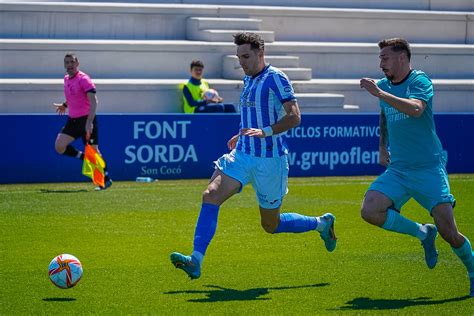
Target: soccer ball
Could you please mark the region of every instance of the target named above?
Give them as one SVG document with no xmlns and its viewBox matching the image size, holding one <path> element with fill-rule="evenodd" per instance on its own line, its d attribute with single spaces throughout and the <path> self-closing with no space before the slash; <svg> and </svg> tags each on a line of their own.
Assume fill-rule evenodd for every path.
<svg viewBox="0 0 474 316">
<path fill-rule="evenodd" d="M 204 100 L 211 100 L 219 96 L 218 92 L 214 89 L 209 89 L 205 91 L 203 97 Z"/>
<path fill-rule="evenodd" d="M 51 262 L 49 266 L 49 277 L 53 284 L 60 288 L 65 289 L 71 288 L 77 284 L 80 280 L 82 276 L 83 271 L 81 262 L 74 256 L 69 254 L 62 254 L 55 257 Z"/>
</svg>

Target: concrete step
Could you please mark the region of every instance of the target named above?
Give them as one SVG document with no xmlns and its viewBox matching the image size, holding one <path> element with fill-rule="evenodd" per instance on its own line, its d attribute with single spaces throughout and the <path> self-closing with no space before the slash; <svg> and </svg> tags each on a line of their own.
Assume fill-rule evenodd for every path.
<svg viewBox="0 0 474 316">
<path fill-rule="evenodd" d="M 413 43 L 436 43 L 465 44 L 474 43 L 474 20 L 472 11 L 459 12 L 353 9 L 312 7 L 308 8 L 260 6 L 239 6 L 176 4 L 97 3 L 87 2 L 63 3 L 65 2 L 51 3 L 0 2 L 0 38 L 14 38 L 125 39 L 152 39 L 185 40 L 187 19 L 191 17 L 201 17 L 238 18 L 247 17 L 262 20 L 262 29 L 277 32 L 275 40 L 282 41 L 328 42 L 366 42 L 375 43 L 382 38 L 393 37 L 405 37 Z M 470 1 L 469 7 L 473 6 L 472 0 L 444 0 L 445 4 L 461 1 Z M 232 37 L 224 37 L 225 41 L 232 42 Z M 424 0 L 424 6 L 435 0 Z M 410 2 L 419 3 L 419 1 L 404 0 L 404 3 Z M 380 1 L 371 0 L 376 7 Z M 399 1 L 390 1 L 395 7 Z M 346 4 L 359 2 L 346 0 Z M 293 0 L 286 3 L 291 6 Z M 327 6 L 333 2 L 328 0 Z"/>
<path fill-rule="evenodd" d="M 188 4 L 210 5 L 208 4 L 240 6 L 267 6 L 300 7 L 307 8 L 311 7 L 328 8 L 355 8 L 378 9 L 416 10 L 458 11 L 474 11 L 474 2 L 471 0 L 422 0 L 418 1 L 408 0 L 400 0 L 396 1 L 390 0 L 379 0 L 377 1 L 371 0 L 294 0 L 290 1 L 286 0 L 273 0 L 270 2 L 267 0 L 178 0 L 125 0 L 129 3 Z M 16 2 L 78 2 L 78 0 L 13 0 Z M 113 3 L 120 2 L 124 2 L 124 0 L 102 0 L 99 2 L 108 2 Z M 82 0 L 79 2 L 97 2 L 97 0 Z"/>
<path fill-rule="evenodd" d="M 221 17 L 191 17 L 186 20 L 187 26 L 187 33 L 188 35 L 190 30 L 214 29 L 229 30 L 241 29 L 252 30 L 261 30 L 262 19 L 243 18 Z"/>
<path fill-rule="evenodd" d="M 344 109 L 344 95 L 340 94 L 326 93 L 295 93 L 297 98 L 301 113 L 336 112 L 342 112 Z"/>
<path fill-rule="evenodd" d="M 176 113 L 182 111 L 182 96 L 178 86 L 186 81 L 186 76 L 181 79 L 95 79 L 99 101 L 99 113 Z M 29 78 L 27 79 L 0 79 L 0 113 L 49 113 L 53 112 L 52 102 L 59 102 L 64 100 L 63 79 L 41 79 Z M 293 85 L 303 107 L 306 101 L 311 99 L 300 96 L 317 93 L 322 94 L 334 94 L 344 96 L 343 107 L 347 110 L 355 111 L 358 105 L 360 113 L 379 113 L 380 109 L 377 98 L 371 96 L 359 87 L 359 80 L 351 79 L 314 79 L 309 81 L 293 81 Z M 433 104 L 434 112 L 474 112 L 472 101 L 474 94 L 474 80 L 435 80 L 433 82 L 435 93 Z M 209 79 L 210 86 L 219 91 L 225 102 L 238 104 L 243 84 L 242 80 Z"/>
<path fill-rule="evenodd" d="M 200 41 L 221 42 L 232 42 L 234 34 L 239 32 L 248 31 L 259 34 L 263 38 L 266 43 L 274 42 L 275 38 L 275 34 L 273 31 L 251 30 L 243 28 L 241 29 L 223 29 L 225 30 L 217 29 L 204 29 L 187 34 L 187 39 L 190 40 Z"/>
<path fill-rule="evenodd" d="M 293 81 L 293 85 L 296 93 L 330 93 L 343 94 L 345 97 L 345 104 L 352 105 L 356 105 L 360 107 L 360 112 L 380 112 L 379 101 L 377 98 L 371 96 L 364 90 L 360 88 L 359 79 L 313 79 L 309 81 Z M 433 110 L 436 112 L 474 112 L 474 107 L 472 100 L 474 97 L 474 79 L 432 79 L 435 92 L 435 96 L 433 102 Z"/>
<path fill-rule="evenodd" d="M 280 67 L 282 68 L 278 68 L 285 73 L 291 81 L 292 80 L 311 80 L 312 76 L 312 69 L 310 68 L 292 68 Z"/>
<path fill-rule="evenodd" d="M 63 59 L 65 52 L 76 51 L 81 62 L 81 68 L 95 78 L 135 78 L 139 79 L 184 78 L 189 77 L 189 63 L 194 59 L 200 59 L 205 63 L 205 78 L 243 78 L 238 76 L 223 75 L 229 68 L 223 68 L 225 56 L 236 54 L 236 48 L 234 43 L 182 41 L 122 40 L 68 40 L 46 39 L 0 39 L 0 78 L 60 78 L 64 77 Z M 299 57 L 299 64 L 312 69 L 312 79 L 359 79 L 363 77 L 379 78 L 384 76 L 379 67 L 379 49 L 375 43 L 274 42 L 265 45 L 266 55 L 290 55 Z M 416 44 L 412 44 L 412 64 L 415 69 L 422 69 L 433 79 L 474 79 L 474 45 Z M 34 67 L 25 67 L 24 60 L 37 60 Z"/>
<path fill-rule="evenodd" d="M 289 68 L 277 67 L 287 75 L 290 80 L 311 80 L 312 76 L 312 72 L 311 68 Z M 223 77 L 226 79 L 232 79 L 236 80 L 241 79 L 245 76 L 244 71 L 240 68 L 234 69 L 236 68 L 228 69 L 224 69 Z"/>
<path fill-rule="evenodd" d="M 353 112 L 355 113 L 360 112 L 360 107 L 361 106 L 357 105 L 344 104 L 343 108 L 345 113 L 349 112 Z"/>
<path fill-rule="evenodd" d="M 221 17 L 189 17 L 186 22 L 186 37 L 188 40 L 228 42 L 233 40 L 232 35 L 240 31 L 251 31 L 262 36 L 266 42 L 273 42 L 275 37 L 274 32 L 270 31 L 264 31 L 260 30 L 262 21 L 261 19 Z"/>
<path fill-rule="evenodd" d="M 265 61 L 270 64 L 276 67 L 295 68 L 299 67 L 299 56 L 277 55 L 265 55 Z M 237 55 L 227 55 L 223 57 L 223 62 L 224 74 L 226 68 L 233 69 L 237 69 L 241 68 Z"/>
<path fill-rule="evenodd" d="M 286 73 L 288 77 L 292 80 L 310 80 L 312 75 L 312 70 L 309 68 L 303 68 L 299 67 L 299 57 L 295 56 L 289 56 L 267 55 L 265 57 L 265 61 L 280 69 Z M 244 76 L 244 72 L 241 67 L 238 60 L 237 56 L 233 55 L 226 55 L 223 59 L 223 78 L 228 79 L 242 79 Z"/>
</svg>

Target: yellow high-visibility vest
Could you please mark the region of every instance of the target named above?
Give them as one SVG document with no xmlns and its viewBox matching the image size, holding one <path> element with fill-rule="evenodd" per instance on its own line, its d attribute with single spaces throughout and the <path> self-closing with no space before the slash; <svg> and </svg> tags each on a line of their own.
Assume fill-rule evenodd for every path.
<svg viewBox="0 0 474 316">
<path fill-rule="evenodd" d="M 201 84 L 199 85 L 195 85 L 193 84 L 189 81 L 184 85 L 188 87 L 188 88 L 194 100 L 202 100 L 204 92 L 209 89 L 209 85 L 207 81 L 205 79 L 201 79 Z M 195 109 L 195 107 L 190 106 L 183 94 L 183 105 L 184 113 L 194 113 Z"/>
</svg>

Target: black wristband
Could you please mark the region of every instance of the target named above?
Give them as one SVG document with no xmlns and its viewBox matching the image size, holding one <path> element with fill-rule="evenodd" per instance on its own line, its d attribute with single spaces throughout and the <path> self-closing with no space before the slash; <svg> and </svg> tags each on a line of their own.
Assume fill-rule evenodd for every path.
<svg viewBox="0 0 474 316">
<path fill-rule="evenodd" d="M 67 107 L 67 102 L 63 102 L 62 105 L 63 106 L 67 108 L 68 106 Z"/>
</svg>

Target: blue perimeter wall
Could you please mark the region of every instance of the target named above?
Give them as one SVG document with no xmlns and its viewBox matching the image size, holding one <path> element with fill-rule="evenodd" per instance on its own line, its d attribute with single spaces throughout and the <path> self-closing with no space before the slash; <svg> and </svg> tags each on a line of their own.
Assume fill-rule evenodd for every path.
<svg viewBox="0 0 474 316">
<path fill-rule="evenodd" d="M 226 144 L 229 138 L 238 131 L 240 116 L 229 114 L 190 115 L 180 114 L 116 114 L 110 115 L 102 114 L 97 116 L 99 121 L 99 146 L 114 180 L 132 180 L 139 176 L 148 176 L 158 179 L 209 178 L 213 171 L 213 161 L 228 151 Z M 331 176 L 378 175 L 385 169 L 378 165 L 378 114 L 308 114 L 303 116 L 301 125 L 289 131 L 286 137 L 290 150 L 290 176 Z M 55 138 L 66 120 L 65 116 L 8 114 L 0 116 L 0 125 L 6 133 L 0 140 L 0 183 L 68 182 L 88 180 L 81 174 L 82 166 L 81 161 L 59 155 L 54 150 Z M 447 169 L 449 173 L 474 173 L 474 113 L 440 114 L 435 116 L 438 134 L 449 157 Z M 82 141 L 78 140 L 73 144 L 78 148 L 83 149 Z"/>
</svg>

